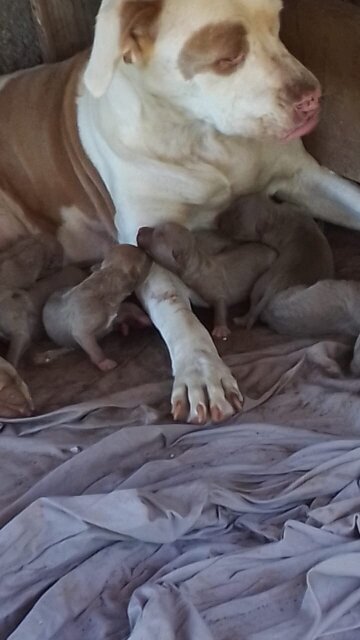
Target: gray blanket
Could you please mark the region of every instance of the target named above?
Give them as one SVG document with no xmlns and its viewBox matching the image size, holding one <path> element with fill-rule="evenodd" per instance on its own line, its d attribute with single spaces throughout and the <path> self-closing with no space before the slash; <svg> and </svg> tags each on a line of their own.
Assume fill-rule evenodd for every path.
<svg viewBox="0 0 360 640">
<path fill-rule="evenodd" d="M 359 526 L 360 500 L 360 382 L 344 375 L 351 351 L 349 341 L 296 341 L 227 358 L 248 397 L 245 412 L 221 427 L 200 429 L 167 423 L 166 412 L 170 383 L 154 384 L 131 389 L 103 400 L 73 407 L 40 418 L 4 423 L 1 435 L 0 638 L 15 640 L 103 640 L 107 639 L 156 640 L 358 640 L 360 629 L 360 549 Z"/>
</svg>

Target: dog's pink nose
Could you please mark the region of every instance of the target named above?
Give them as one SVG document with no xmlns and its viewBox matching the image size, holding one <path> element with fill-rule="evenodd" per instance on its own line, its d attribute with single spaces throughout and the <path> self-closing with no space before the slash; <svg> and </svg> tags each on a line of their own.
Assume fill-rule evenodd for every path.
<svg viewBox="0 0 360 640">
<path fill-rule="evenodd" d="M 302 96 L 301 100 L 295 104 L 295 109 L 298 113 L 303 114 L 308 114 L 318 110 L 320 105 L 321 95 L 321 89 L 315 89 L 314 91 L 308 92 Z"/>
</svg>

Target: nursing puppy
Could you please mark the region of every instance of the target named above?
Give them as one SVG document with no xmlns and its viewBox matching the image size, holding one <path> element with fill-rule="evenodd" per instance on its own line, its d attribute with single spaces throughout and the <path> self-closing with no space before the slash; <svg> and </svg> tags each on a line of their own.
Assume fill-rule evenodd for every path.
<svg viewBox="0 0 360 640">
<path fill-rule="evenodd" d="M 153 229 L 149 228 L 141 228 L 138 234 L 138 243 L 150 256 L 157 263 L 179 276 L 189 289 L 195 292 L 204 301 L 214 308 L 215 318 L 213 333 L 214 337 L 226 340 L 230 334 L 227 322 L 227 307 L 246 300 L 254 283 L 272 264 L 276 258 L 276 253 L 273 249 L 260 244 L 250 243 L 223 251 L 221 249 L 227 246 L 226 240 L 211 243 L 210 237 L 204 238 L 200 233 L 200 238 L 181 225 L 174 223 L 165 223 Z M 214 253 L 204 251 L 205 246 L 210 246 Z"/>
<path fill-rule="evenodd" d="M 265 196 L 247 196 L 239 199 L 234 206 L 219 217 L 218 226 L 220 230 L 231 238 L 243 242 L 261 242 L 276 250 L 279 255 L 268 271 L 258 279 L 252 291 L 250 311 L 244 318 L 238 319 L 237 324 L 244 324 L 249 330 L 262 314 L 271 300 L 280 292 L 299 285 L 311 285 L 321 280 L 332 278 L 334 274 L 333 256 L 327 240 L 314 220 L 295 206 L 277 204 Z"/>
<path fill-rule="evenodd" d="M 63 261 L 63 250 L 61 245 L 52 235 L 43 233 L 35 236 L 28 236 L 21 238 L 0 254 L 0 286 L 4 286 L 10 289 L 14 288 L 27 289 L 33 285 L 38 279 L 47 275 L 53 271 L 62 267 Z"/>
<path fill-rule="evenodd" d="M 7 355 L 7 359 L 12 365 L 16 366 L 33 341 L 41 335 L 42 323 L 41 317 L 43 307 L 48 297 L 55 291 L 66 286 L 73 286 L 85 279 L 85 273 L 74 267 L 67 267 L 53 275 L 38 281 L 29 291 L 0 287 L 0 337 L 10 343 Z"/>
<path fill-rule="evenodd" d="M 136 247 L 129 245 L 119 245 L 110 249 L 107 256 L 99 268 L 86 280 L 76 287 L 59 292 L 51 296 L 44 308 L 43 315 L 43 322 L 48 336 L 58 345 L 62 347 L 75 347 L 79 345 L 88 355 L 93 363 L 102 371 L 108 371 L 118 366 L 115 361 L 108 359 L 98 343 L 98 339 L 103 337 L 111 331 L 116 321 L 121 303 L 145 280 L 150 268 L 150 261 L 146 254 Z"/>
</svg>

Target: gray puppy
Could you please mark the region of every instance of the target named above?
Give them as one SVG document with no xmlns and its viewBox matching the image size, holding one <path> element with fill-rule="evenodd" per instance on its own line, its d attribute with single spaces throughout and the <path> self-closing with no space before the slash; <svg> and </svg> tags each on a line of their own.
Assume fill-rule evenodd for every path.
<svg viewBox="0 0 360 640">
<path fill-rule="evenodd" d="M 9 362 L 16 367 L 33 340 L 41 334 L 42 323 L 41 318 L 43 307 L 48 297 L 55 291 L 66 286 L 73 286 L 84 280 L 85 274 L 80 269 L 73 267 L 67 267 L 53 275 L 39 281 L 28 291 L 0 287 L 0 337 L 10 342 L 7 358 Z"/>
<path fill-rule="evenodd" d="M 42 233 L 35 236 L 31 235 L 21 238 L 0 254 L 0 286 L 4 286 L 10 289 L 14 288 L 27 289 L 33 285 L 37 280 L 48 275 L 52 272 L 62 268 L 63 262 L 63 251 L 62 247 L 55 237 L 49 234 Z"/>
<path fill-rule="evenodd" d="M 181 280 L 205 302 L 214 308 L 215 316 L 213 336 L 222 339 L 227 339 L 230 333 L 227 322 L 227 307 L 247 299 L 255 282 L 272 264 L 276 258 L 276 252 L 272 249 L 263 245 L 254 243 L 229 248 L 226 240 L 211 241 L 209 235 L 200 234 L 200 238 L 181 225 L 174 223 L 165 223 L 153 229 L 145 227 L 138 232 L 138 243 L 151 257 L 154 261 L 179 276 Z M 206 246 L 210 248 L 212 255 L 204 250 Z"/>
<path fill-rule="evenodd" d="M 251 305 L 249 313 L 236 323 L 251 328 L 277 293 L 298 285 L 312 285 L 320 280 L 332 278 L 334 274 L 333 256 L 327 240 L 314 220 L 300 211 L 298 207 L 286 204 L 277 204 L 265 196 L 241 197 L 234 206 L 219 216 L 218 223 L 219 230 L 233 240 L 244 242 L 261 242 L 276 250 L 279 255 L 268 271 L 261 276 L 256 283 L 251 294 Z"/>
<path fill-rule="evenodd" d="M 359 338 L 355 345 L 353 359 L 351 365 L 351 372 L 360 376 L 360 282 L 339 280 L 323 280 L 309 287 L 304 286 L 292 287 L 274 296 L 262 313 L 262 320 L 278 333 L 298 337 L 323 336 L 338 333 Z"/>
<path fill-rule="evenodd" d="M 87 353 L 93 363 L 102 371 L 108 371 L 118 366 L 115 361 L 108 359 L 98 343 L 98 339 L 110 333 L 117 319 L 121 304 L 147 276 L 151 265 L 149 258 L 139 248 L 129 245 L 118 245 L 111 248 L 101 266 L 88 278 L 78 286 L 53 294 L 45 305 L 43 313 L 43 322 L 48 335 L 58 346 L 72 348 L 78 345 Z"/>
</svg>

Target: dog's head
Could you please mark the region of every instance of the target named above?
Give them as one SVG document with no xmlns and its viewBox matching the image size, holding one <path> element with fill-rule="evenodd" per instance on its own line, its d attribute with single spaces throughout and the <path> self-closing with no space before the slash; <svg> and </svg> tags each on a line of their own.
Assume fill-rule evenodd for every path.
<svg viewBox="0 0 360 640">
<path fill-rule="evenodd" d="M 85 76 L 85 84 L 93 95 L 99 97 L 106 93 L 115 75 L 124 72 L 125 65 L 129 65 L 127 75 L 142 86 L 151 95 L 171 103 L 192 118 L 208 123 L 223 134 L 259 138 L 275 138 L 285 141 L 302 136 L 316 125 L 319 115 L 321 91 L 317 79 L 289 53 L 279 39 L 281 0 L 156 0 L 103 0 L 98 18 L 94 45 Z"/>
</svg>

